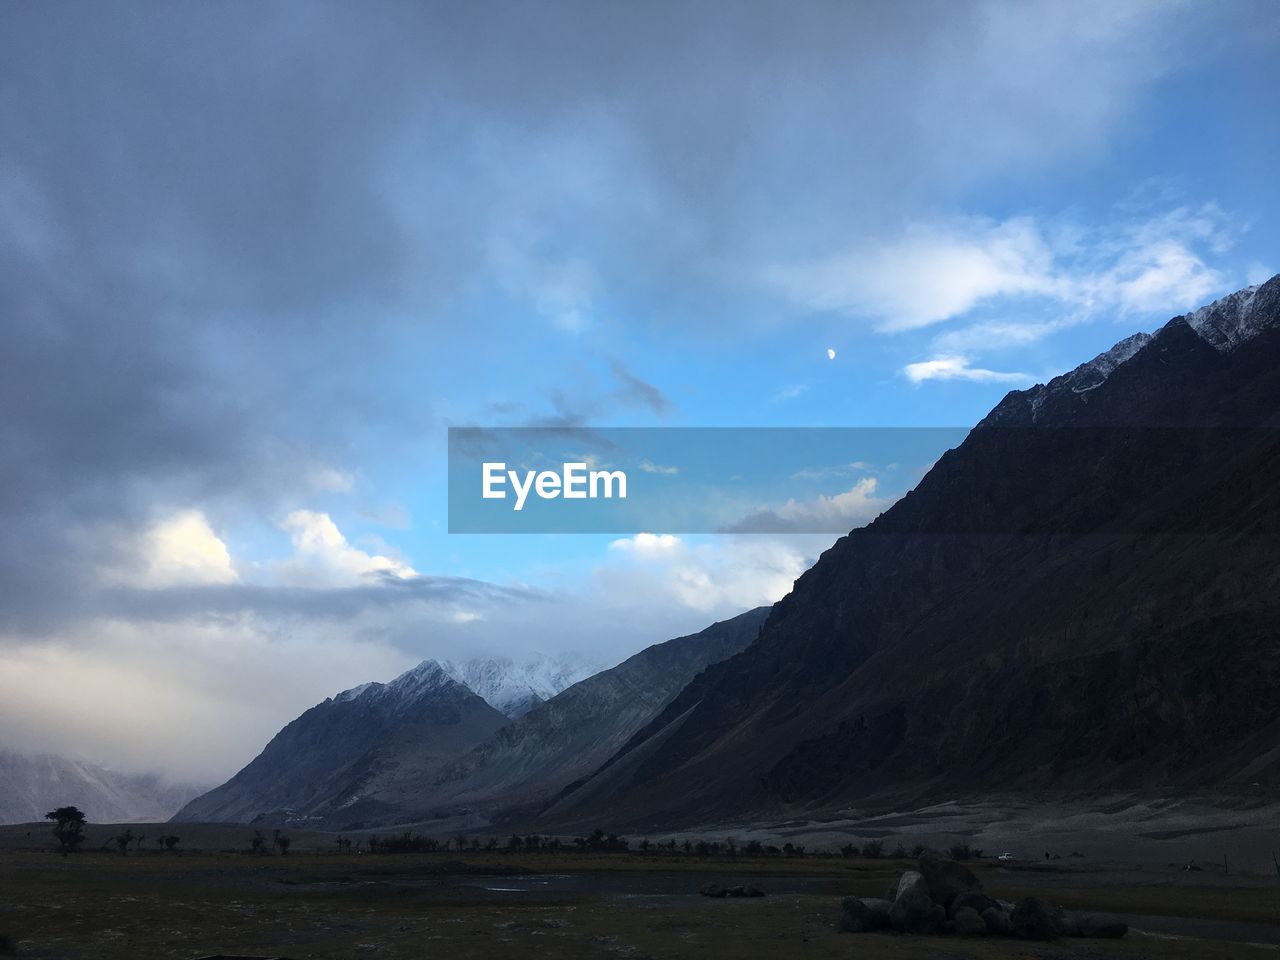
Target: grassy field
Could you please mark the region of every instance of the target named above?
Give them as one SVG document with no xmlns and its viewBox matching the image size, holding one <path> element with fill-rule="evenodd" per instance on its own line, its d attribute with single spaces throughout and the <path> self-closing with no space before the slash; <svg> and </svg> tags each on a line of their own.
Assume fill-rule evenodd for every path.
<svg viewBox="0 0 1280 960">
<path fill-rule="evenodd" d="M 185 959 L 219 953 L 315 958 L 536 957 L 653 958 L 943 958 L 1222 958 L 1275 957 L 1277 951 L 1203 941 L 1177 941 L 1134 935 L 1121 942 L 1062 941 L 1051 945 L 839 934 L 832 928 L 841 895 L 881 893 L 906 864 L 889 861 L 738 859 L 731 862 L 633 855 L 494 855 L 447 854 L 380 856 L 309 852 L 260 857 L 234 853 L 82 853 L 66 858 L 42 851 L 0 852 L 0 930 L 16 943 L 19 957 L 108 960 Z M 1274 884 L 1154 874 L 1139 882 L 1129 873 L 1007 871 L 986 864 L 978 868 L 990 893 L 1010 898 L 1031 891 L 1074 908 L 1280 922 L 1280 898 Z M 764 899 L 710 900 L 695 893 L 708 876 L 729 883 L 753 878 L 772 893 Z M 518 879 L 536 874 L 578 877 L 578 890 L 510 889 Z M 648 884 L 646 896 L 617 892 L 628 883 Z"/>
</svg>

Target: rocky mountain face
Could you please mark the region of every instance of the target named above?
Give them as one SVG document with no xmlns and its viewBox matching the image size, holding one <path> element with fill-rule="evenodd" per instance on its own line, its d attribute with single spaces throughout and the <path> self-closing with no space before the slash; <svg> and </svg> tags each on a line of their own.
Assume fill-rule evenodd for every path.
<svg viewBox="0 0 1280 960">
<path fill-rule="evenodd" d="M 479 743 L 508 722 L 504 715 L 456 680 L 438 663 L 430 659 L 387 684 L 370 683 L 348 690 L 315 706 L 287 725 L 269 742 L 261 754 L 227 782 L 190 802 L 175 816 L 174 820 L 248 822 L 264 817 L 297 821 L 318 820 L 357 797 L 372 783 L 383 783 L 421 774 Z"/>
<path fill-rule="evenodd" d="M 1280 382 L 1280 276 L 1126 341 L 1051 383 L 1011 393 L 907 495 L 877 520 L 839 540 L 773 609 L 755 644 L 701 674 L 597 772 L 547 810 L 547 823 L 607 822 L 613 829 L 640 829 L 764 811 L 793 810 L 877 796 L 893 800 L 988 790 L 1276 791 L 1280 785 Z"/>
<path fill-rule="evenodd" d="M 652 719 L 703 669 L 743 649 L 756 637 L 769 609 L 761 607 L 713 625 L 696 634 L 653 645 L 616 666 L 584 679 L 540 704 L 459 757 L 420 777 L 367 789 L 361 801 L 331 815 L 331 825 L 340 828 L 401 820 L 427 820 L 463 814 L 484 820 L 537 810 L 574 781 L 587 776 L 612 756 L 636 731 Z"/>
<path fill-rule="evenodd" d="M 42 820 L 47 812 L 60 806 L 73 805 L 84 811 L 90 821 L 103 823 L 165 821 L 205 788 L 167 783 L 153 775 L 123 774 L 93 763 L 49 754 L 33 755 L 0 750 L 0 824 L 24 823 Z"/>
</svg>

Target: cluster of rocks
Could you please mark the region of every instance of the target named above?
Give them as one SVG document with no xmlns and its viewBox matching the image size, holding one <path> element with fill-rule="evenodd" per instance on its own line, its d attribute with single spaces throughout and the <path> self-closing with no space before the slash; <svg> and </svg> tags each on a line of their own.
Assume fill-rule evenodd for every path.
<svg viewBox="0 0 1280 960">
<path fill-rule="evenodd" d="M 737 897 L 765 897 L 765 892 L 757 886 L 751 885 L 739 885 L 725 888 L 713 882 L 702 885 L 699 891 L 701 895 L 714 898 Z"/>
<path fill-rule="evenodd" d="M 1061 937 L 1121 938 L 1128 932 L 1126 924 L 1087 916 L 1071 916 L 1033 896 L 1014 904 L 986 896 L 977 877 L 962 864 L 926 856 L 920 859 L 917 870 L 904 871 L 884 898 L 846 897 L 842 902 L 838 926 L 841 931 L 854 933 L 890 930 L 911 934 L 940 934 L 1013 937 L 1030 940 L 1052 940 Z"/>
</svg>

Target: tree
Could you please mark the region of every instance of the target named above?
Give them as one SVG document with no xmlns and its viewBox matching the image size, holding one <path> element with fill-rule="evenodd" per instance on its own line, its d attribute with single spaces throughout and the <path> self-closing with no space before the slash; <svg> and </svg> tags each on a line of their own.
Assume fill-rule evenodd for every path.
<svg viewBox="0 0 1280 960">
<path fill-rule="evenodd" d="M 55 822 L 53 833 L 59 844 L 59 850 L 65 856 L 77 850 L 84 841 L 83 831 L 86 823 L 86 815 L 75 806 L 64 806 L 47 813 L 44 818 Z"/>
<path fill-rule="evenodd" d="M 165 850 L 173 851 L 180 841 L 180 837 L 173 835 L 166 835 L 160 839 L 162 840 Z"/>
<path fill-rule="evenodd" d="M 292 841 L 288 835 L 281 833 L 277 830 L 274 834 L 274 843 L 279 848 L 281 855 L 287 855 Z"/>
<path fill-rule="evenodd" d="M 256 854 L 264 854 L 268 852 L 266 844 L 267 839 L 264 833 L 260 830 L 255 830 L 251 843 L 251 851 Z"/>
<path fill-rule="evenodd" d="M 134 835 L 130 829 L 124 833 L 117 836 L 113 839 L 122 855 L 127 855 L 127 850 L 129 845 L 134 839 Z"/>
</svg>

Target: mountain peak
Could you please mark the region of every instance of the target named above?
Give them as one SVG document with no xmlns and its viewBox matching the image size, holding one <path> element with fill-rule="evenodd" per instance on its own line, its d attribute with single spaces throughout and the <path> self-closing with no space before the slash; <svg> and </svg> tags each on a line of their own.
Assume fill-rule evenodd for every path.
<svg viewBox="0 0 1280 960">
<path fill-rule="evenodd" d="M 1280 274 L 1265 283 L 1244 288 L 1185 315 L 1183 319 L 1202 338 L 1220 352 L 1227 352 L 1256 335 L 1273 322 L 1274 312 L 1262 308 L 1280 297 Z"/>
<path fill-rule="evenodd" d="M 596 672 L 597 666 L 580 658 L 571 659 L 539 653 L 520 661 L 510 657 L 479 657 L 460 662 L 444 661 L 440 667 L 456 681 L 465 685 L 509 718 L 514 719 L 580 680 Z"/>
<path fill-rule="evenodd" d="M 1038 384 L 1026 390 L 1012 391 L 979 425 L 1014 425 L 1027 422 L 1038 423 L 1047 404 L 1059 410 L 1062 401 L 1088 403 L 1090 392 L 1107 381 L 1116 370 L 1159 339 L 1174 325 L 1184 324 L 1220 353 L 1230 352 L 1276 323 L 1277 307 L 1280 302 L 1280 274 L 1262 284 L 1250 286 L 1230 294 L 1187 314 L 1175 318 L 1154 334 L 1139 332 L 1123 339 L 1103 353 L 1044 384 Z"/>
</svg>

